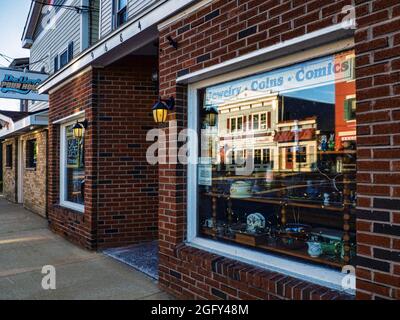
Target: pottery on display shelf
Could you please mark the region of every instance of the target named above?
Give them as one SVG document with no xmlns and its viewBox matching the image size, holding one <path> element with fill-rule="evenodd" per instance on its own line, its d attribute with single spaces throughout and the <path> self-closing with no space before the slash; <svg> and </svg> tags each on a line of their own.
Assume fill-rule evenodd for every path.
<svg viewBox="0 0 400 320">
<path fill-rule="evenodd" d="M 307 241 L 308 247 L 308 253 L 311 257 L 315 258 L 319 257 L 322 253 L 322 248 L 321 243 L 317 242 L 309 241 L 308 243 Z"/>
<path fill-rule="evenodd" d="M 266 223 L 265 217 L 260 213 L 254 213 L 247 216 L 247 231 L 253 233 L 257 232 L 257 230 L 264 229 L 265 229 Z"/>
<path fill-rule="evenodd" d="M 230 194 L 232 198 L 236 198 L 240 199 L 241 198 L 247 198 L 251 196 L 252 192 L 252 185 L 250 182 L 242 181 L 237 181 L 233 183 L 230 189 Z"/>
</svg>

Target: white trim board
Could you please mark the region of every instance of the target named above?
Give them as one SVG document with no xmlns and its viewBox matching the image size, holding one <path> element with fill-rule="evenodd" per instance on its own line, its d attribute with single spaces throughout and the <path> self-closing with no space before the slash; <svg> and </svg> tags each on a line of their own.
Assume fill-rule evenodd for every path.
<svg viewBox="0 0 400 320">
<path fill-rule="evenodd" d="M 68 116 L 61 119 L 57 120 L 51 123 L 54 124 L 62 124 L 67 122 L 71 122 L 80 118 L 85 117 L 85 111 L 83 110 L 84 111 L 80 111 Z"/>
<path fill-rule="evenodd" d="M 214 77 L 222 73 L 226 73 L 251 66 L 257 64 L 276 59 L 281 57 L 313 48 L 316 48 L 331 43 L 332 49 L 336 51 L 341 50 L 337 48 L 337 44 L 332 45 L 332 43 L 340 40 L 347 39 L 347 43 L 341 43 L 342 49 L 348 48 L 349 49 L 354 47 L 354 41 L 352 37 L 354 36 L 354 30 L 344 28 L 348 25 L 338 24 L 308 34 L 261 49 L 249 53 L 222 63 L 214 65 L 186 75 L 177 78 L 177 83 L 186 84 L 197 82 L 209 78 Z"/>
<path fill-rule="evenodd" d="M 197 164 L 189 162 L 188 166 L 187 181 L 187 245 L 211 252 L 263 268 L 292 276 L 307 281 L 337 290 L 344 291 L 342 287 L 342 281 L 345 275 L 339 271 L 305 262 L 295 260 L 268 253 L 263 253 L 233 245 L 202 238 L 198 236 L 198 221 L 197 217 L 198 213 L 197 180 Z M 227 74 L 220 74 L 212 78 L 204 79 L 198 82 L 188 84 L 188 128 L 198 132 L 198 102 L 199 104 L 198 93 L 199 89 L 240 78 L 250 72 L 257 73 L 298 62 L 310 60 L 316 55 L 320 56 L 332 54 L 349 48 L 346 44 L 349 41 L 340 41 L 333 44 L 311 49 L 304 52 L 287 55 L 279 59 L 255 66 L 253 66 L 245 70 L 233 71 Z M 198 158 L 198 150 L 195 139 L 190 139 L 188 143 L 188 147 L 192 156 L 196 159 Z M 225 68 L 216 69 L 222 73 Z"/>
<path fill-rule="evenodd" d="M 11 121 L 9 125 L 11 127 L 7 128 L 4 128 L 0 130 L 0 138 L 3 138 L 8 137 L 13 134 L 30 127 L 33 126 L 47 126 L 48 124 L 48 111 L 44 111 L 44 112 L 37 113 L 32 115 L 30 115 L 20 120 L 15 122 L 15 123 Z M 1 114 L 0 117 L 1 119 Z"/>
</svg>

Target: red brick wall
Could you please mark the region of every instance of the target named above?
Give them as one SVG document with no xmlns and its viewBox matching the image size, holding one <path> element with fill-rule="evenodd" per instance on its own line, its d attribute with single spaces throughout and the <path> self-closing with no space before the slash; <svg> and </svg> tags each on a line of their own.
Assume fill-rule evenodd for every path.
<svg viewBox="0 0 400 320">
<path fill-rule="evenodd" d="M 357 82 L 358 160 L 358 203 L 359 209 L 357 230 L 358 250 L 359 255 L 357 273 L 358 299 L 386 298 L 400 299 L 400 165 L 400 5 L 399 1 L 387 0 L 381 1 L 358 1 L 358 25 L 356 37 L 357 68 L 356 72 Z"/>
<path fill-rule="evenodd" d="M 95 141 L 96 131 L 93 123 L 95 116 L 93 108 L 93 72 L 89 71 L 65 85 L 58 90 L 50 94 L 49 102 L 50 106 L 49 115 L 49 151 L 48 168 L 49 172 L 48 185 L 48 214 L 51 229 L 73 242 L 89 249 L 94 249 L 96 246 L 96 222 L 94 218 L 94 206 L 97 196 L 95 189 L 97 170 L 92 164 L 95 151 L 93 145 L 93 141 Z M 60 126 L 53 122 L 83 110 L 86 112 L 86 118 L 89 122 L 89 126 L 86 132 L 86 139 L 85 143 L 86 147 L 85 160 L 86 165 L 85 202 L 85 213 L 81 214 L 59 206 L 60 198 L 59 192 L 60 178 Z"/>
<path fill-rule="evenodd" d="M 393 171 L 399 170 L 399 153 L 396 147 L 400 142 L 400 135 L 396 135 L 400 126 L 388 124 L 399 119 L 399 66 L 399 44 L 398 22 L 386 23 L 399 15 L 398 1 L 356 1 L 252 0 L 229 1 L 221 0 L 212 3 L 160 31 L 160 68 L 161 94 L 165 96 L 175 95 L 177 102 L 176 113 L 170 117 L 177 119 L 178 130 L 186 126 L 186 87 L 176 84 L 177 77 L 239 56 L 340 22 L 343 16 L 341 12 L 344 6 L 356 4 L 359 27 L 356 33 L 358 114 L 360 173 L 358 179 L 358 188 L 360 213 L 357 227 L 359 239 L 358 253 L 362 256 L 358 270 L 358 298 L 368 298 L 387 297 L 398 298 L 399 278 L 399 244 L 397 238 L 399 234 L 399 214 L 394 213 L 400 202 L 400 189 L 396 187 L 400 179 Z M 175 250 L 184 241 L 186 232 L 186 169 L 180 165 L 160 165 L 159 235 L 160 239 L 160 285 L 181 298 L 242 298 L 259 297 L 266 298 L 300 298 L 279 289 L 277 284 L 260 288 L 248 280 L 253 274 L 247 275 L 239 281 L 233 281 L 230 276 L 213 270 L 210 254 L 197 250 L 185 249 Z M 180 43 L 177 51 L 168 44 L 167 36 L 171 36 Z M 313 298 L 321 298 L 319 291 L 327 289 L 318 287 Z M 249 267 L 256 274 L 266 272 Z M 230 260 L 235 268 L 242 265 Z M 301 281 L 299 288 L 309 285 Z M 244 295 L 258 290 L 258 294 Z M 385 36 L 385 31 L 392 33 Z M 374 197 L 377 191 L 379 197 Z"/>
<path fill-rule="evenodd" d="M 147 132 L 153 125 L 151 107 L 157 97 L 156 89 L 151 79 L 151 73 L 156 67 L 157 61 L 151 58 L 133 57 L 102 69 L 94 69 L 77 78 L 50 95 L 50 123 L 82 110 L 86 110 L 86 119 L 90 122 L 86 133 L 85 150 L 86 181 L 85 188 L 85 213 L 81 214 L 59 206 L 59 125 L 51 124 L 49 130 L 49 217 L 51 228 L 72 241 L 89 249 L 118 246 L 145 241 L 150 241 L 157 238 L 157 219 L 158 203 L 157 199 L 158 183 L 157 168 L 148 166 L 145 158 L 148 145 L 145 138 Z"/>
<path fill-rule="evenodd" d="M 146 159 L 146 150 L 152 142 L 146 142 L 146 133 L 155 127 L 151 107 L 157 100 L 158 94 L 156 85 L 151 79 L 151 75 L 157 68 L 157 58 L 133 57 L 98 71 L 99 92 L 97 93 L 99 101 L 98 108 L 99 142 L 99 177 L 98 190 L 99 194 L 97 215 L 99 247 L 120 246 L 129 243 L 134 243 L 155 240 L 158 235 L 157 229 L 158 207 L 158 166 L 150 166 Z"/>
</svg>

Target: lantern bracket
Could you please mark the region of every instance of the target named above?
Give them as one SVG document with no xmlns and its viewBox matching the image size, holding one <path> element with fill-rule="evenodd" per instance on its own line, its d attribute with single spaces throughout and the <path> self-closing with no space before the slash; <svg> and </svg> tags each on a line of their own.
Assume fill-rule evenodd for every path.
<svg viewBox="0 0 400 320">
<path fill-rule="evenodd" d="M 166 99 L 161 99 L 160 97 L 160 101 L 165 103 L 165 104 L 167 107 L 169 111 L 173 110 L 175 106 L 175 99 L 171 96 L 170 98 Z"/>
<path fill-rule="evenodd" d="M 85 119 L 84 121 L 80 122 L 77 123 L 81 125 L 83 125 L 81 126 L 85 129 L 87 129 L 88 125 L 88 121 Z"/>
</svg>

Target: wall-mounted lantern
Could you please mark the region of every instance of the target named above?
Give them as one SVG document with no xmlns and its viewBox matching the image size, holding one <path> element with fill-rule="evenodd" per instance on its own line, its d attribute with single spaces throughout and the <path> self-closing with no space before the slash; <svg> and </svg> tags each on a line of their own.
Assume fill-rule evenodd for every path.
<svg viewBox="0 0 400 320">
<path fill-rule="evenodd" d="M 218 112 L 214 107 L 209 107 L 211 108 L 207 108 L 206 113 L 206 120 L 207 122 L 210 127 L 215 127 L 216 125 L 217 118 Z"/>
<path fill-rule="evenodd" d="M 85 120 L 81 122 L 76 121 L 78 122 L 73 126 L 72 131 L 73 129 L 73 134 L 74 138 L 78 139 L 82 139 L 83 138 L 85 129 L 87 129 L 88 124 L 87 120 Z"/>
<path fill-rule="evenodd" d="M 158 101 L 155 104 L 152 109 L 155 123 L 159 124 L 164 123 L 167 121 L 168 112 L 173 110 L 173 109 L 175 105 L 175 101 L 173 97 L 168 98 L 170 99 L 165 100 L 161 99 L 161 96 Z"/>
</svg>

